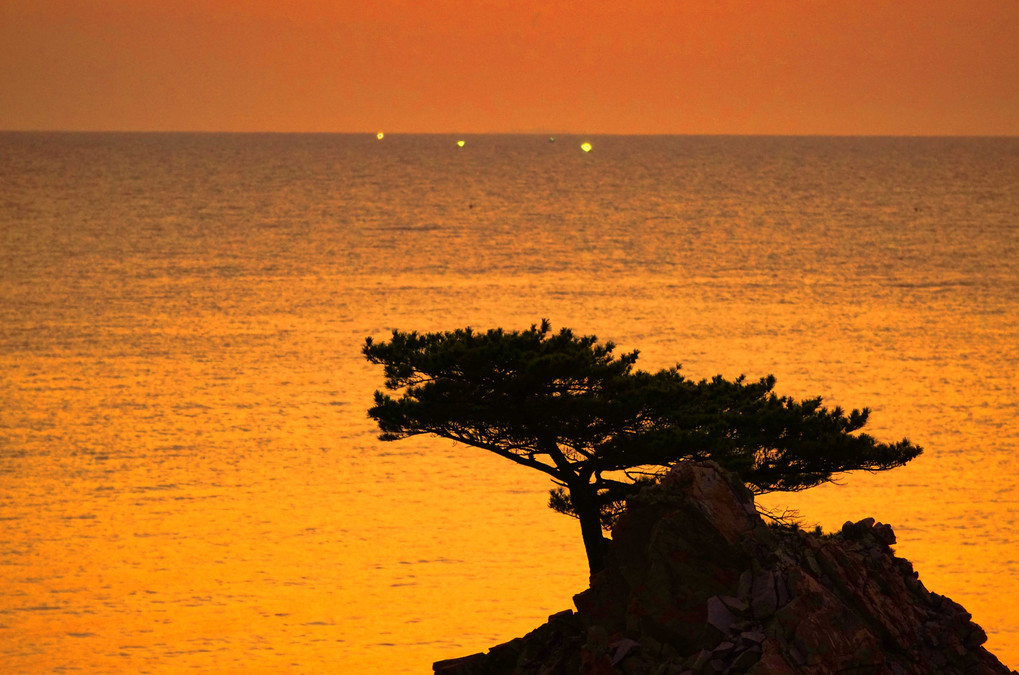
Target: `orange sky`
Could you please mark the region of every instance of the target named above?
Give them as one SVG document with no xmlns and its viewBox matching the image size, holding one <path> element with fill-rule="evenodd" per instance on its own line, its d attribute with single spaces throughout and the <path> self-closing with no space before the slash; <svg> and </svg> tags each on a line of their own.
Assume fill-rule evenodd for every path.
<svg viewBox="0 0 1019 675">
<path fill-rule="evenodd" d="M 0 0 L 0 129 L 405 132 L 498 132 L 812 134 L 1019 134 L 1019 0 L 560 0 Z"/>
</svg>

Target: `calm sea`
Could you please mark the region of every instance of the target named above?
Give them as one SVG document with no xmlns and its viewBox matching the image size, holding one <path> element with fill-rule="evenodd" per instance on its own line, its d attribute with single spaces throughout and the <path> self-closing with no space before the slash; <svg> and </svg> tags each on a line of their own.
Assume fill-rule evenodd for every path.
<svg viewBox="0 0 1019 675">
<path fill-rule="evenodd" d="M 543 318 L 641 351 L 645 370 L 681 364 L 691 377 L 776 374 L 780 394 L 824 396 L 831 405 L 873 408 L 871 432 L 890 441 L 906 436 L 927 448 L 923 457 L 895 472 L 845 475 L 842 485 L 768 498 L 829 529 L 868 516 L 894 524 L 900 554 L 913 560 L 927 586 L 964 604 L 990 635 L 988 647 L 1012 667 L 1019 666 L 1019 395 L 1019 139 L 642 137 L 436 136 L 0 133 L 0 669 L 7 673 L 282 672 L 427 673 L 432 661 L 479 651 L 533 629 L 586 586 L 586 561 L 576 523 L 545 508 L 547 480 L 496 457 L 426 437 L 381 444 L 364 412 L 382 376 L 358 355 L 364 338 L 400 329 L 523 328 Z"/>
</svg>

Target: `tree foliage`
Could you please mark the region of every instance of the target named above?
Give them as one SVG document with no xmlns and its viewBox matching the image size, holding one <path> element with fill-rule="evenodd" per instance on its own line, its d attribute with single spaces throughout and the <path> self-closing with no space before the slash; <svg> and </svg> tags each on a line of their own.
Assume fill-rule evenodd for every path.
<svg viewBox="0 0 1019 675">
<path fill-rule="evenodd" d="M 609 526 L 628 496 L 680 459 L 710 459 L 738 474 L 755 493 L 802 490 L 831 480 L 838 473 L 860 469 L 874 471 L 901 466 L 922 452 L 906 439 L 889 445 L 859 431 L 868 422 L 869 410 L 826 409 L 818 397 L 799 401 L 773 393 L 774 378 L 689 380 L 681 374 L 679 366 L 652 373 L 636 370 L 637 351 L 616 355 L 612 342 L 599 343 L 595 336 L 578 336 L 566 328 L 554 333 L 545 321 L 524 331 L 462 329 L 428 334 L 394 331 L 388 343 L 367 339 L 362 352 L 370 362 L 384 366 L 385 389 L 399 394 L 395 397 L 378 390 L 368 414 L 379 424 L 381 440 L 392 441 L 420 434 L 433 434 L 485 450 L 549 475 L 555 483 L 549 502 L 553 509 L 579 517 L 592 574 L 603 568 L 604 542 L 601 528 Z"/>
</svg>

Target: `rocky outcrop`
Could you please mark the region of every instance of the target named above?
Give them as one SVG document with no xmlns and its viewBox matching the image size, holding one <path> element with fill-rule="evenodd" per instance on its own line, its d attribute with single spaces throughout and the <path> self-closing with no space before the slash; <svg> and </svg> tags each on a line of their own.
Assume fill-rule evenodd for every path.
<svg viewBox="0 0 1019 675">
<path fill-rule="evenodd" d="M 435 663 L 434 672 L 444 675 L 577 674 L 604 675 L 738 673 L 773 675 L 788 673 L 866 673 L 899 675 L 1013 673 L 982 647 L 987 637 L 960 605 L 925 588 L 908 561 L 895 556 L 890 546 L 896 541 L 891 527 L 869 519 L 846 523 L 838 534 L 818 535 L 790 527 L 767 526 L 761 519 L 747 488 L 712 462 L 679 464 L 662 482 L 630 500 L 626 512 L 614 528 L 607 569 L 594 577 L 590 588 L 575 597 L 576 612 L 565 610 L 531 633 L 481 654 Z"/>
</svg>

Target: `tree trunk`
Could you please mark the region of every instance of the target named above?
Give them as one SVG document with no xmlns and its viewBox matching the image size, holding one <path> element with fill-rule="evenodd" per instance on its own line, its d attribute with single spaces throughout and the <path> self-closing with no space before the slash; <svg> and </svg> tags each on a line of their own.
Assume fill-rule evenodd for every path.
<svg viewBox="0 0 1019 675">
<path fill-rule="evenodd" d="M 600 517 L 600 511 L 593 487 L 587 482 L 568 485 L 571 501 L 581 526 L 582 536 L 588 559 L 590 573 L 592 576 L 605 569 L 605 559 L 607 551 L 607 542 L 602 533 Z"/>
</svg>

